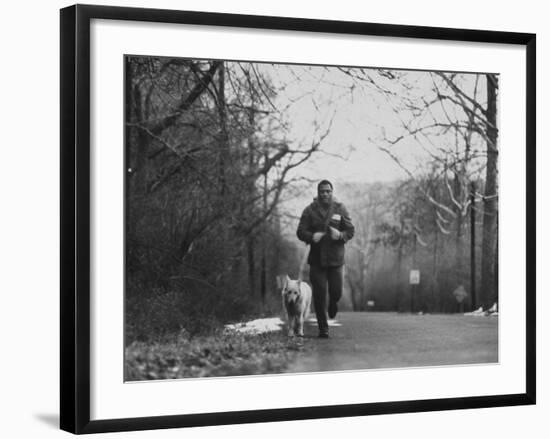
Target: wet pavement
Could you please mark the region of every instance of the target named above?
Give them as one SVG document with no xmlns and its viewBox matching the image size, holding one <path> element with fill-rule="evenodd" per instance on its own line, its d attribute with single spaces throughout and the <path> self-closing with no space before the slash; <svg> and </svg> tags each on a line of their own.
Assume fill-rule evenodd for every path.
<svg viewBox="0 0 550 439">
<path fill-rule="evenodd" d="M 498 363 L 498 317 L 485 316 L 481 317 L 456 314 L 427 314 L 421 315 L 369 312 L 340 312 L 332 322 L 329 339 L 319 339 L 315 320 L 308 321 L 305 332 L 308 349 L 297 357 L 287 370 L 291 373 L 305 372 L 412 367 L 491 363 Z"/>
</svg>

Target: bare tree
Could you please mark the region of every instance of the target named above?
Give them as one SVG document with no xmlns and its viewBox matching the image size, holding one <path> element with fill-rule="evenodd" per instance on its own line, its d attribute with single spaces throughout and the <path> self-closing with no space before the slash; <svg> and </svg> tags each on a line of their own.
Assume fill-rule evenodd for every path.
<svg viewBox="0 0 550 439">
<path fill-rule="evenodd" d="M 498 300 L 498 286 L 497 282 L 498 254 L 497 240 L 498 232 L 497 228 L 498 220 L 498 189 L 497 185 L 498 173 L 497 167 L 498 157 L 498 151 L 497 144 L 498 132 L 496 124 L 497 109 L 498 77 L 493 74 L 487 74 L 487 97 L 486 122 L 487 162 L 486 169 L 483 219 L 482 254 L 481 283 L 481 304 L 486 309 Z"/>
<path fill-rule="evenodd" d="M 148 272 L 156 284 L 172 279 L 192 279 L 216 287 L 232 276 L 238 276 L 238 291 L 246 290 L 255 295 L 259 284 L 259 297 L 265 298 L 268 287 L 269 268 L 273 265 L 267 250 L 277 238 L 273 234 L 277 223 L 272 220 L 285 190 L 297 180 L 293 171 L 317 153 L 330 130 L 330 123 L 314 132 L 307 143 L 288 138 L 285 116 L 276 98 L 282 89 L 273 83 L 268 66 L 250 63 L 146 57 L 128 57 L 126 132 L 129 179 L 128 218 L 129 266 L 132 273 Z M 245 254 L 247 262 L 242 282 L 239 268 Z"/>
<path fill-rule="evenodd" d="M 490 74 L 469 74 L 389 71 L 381 69 L 340 69 L 344 74 L 353 79 L 355 84 L 362 84 L 381 105 L 391 109 L 394 117 L 391 130 L 387 122 L 380 129 L 380 136 L 372 139 L 394 161 L 402 168 L 408 177 L 418 182 L 428 172 L 436 172 L 434 178 L 442 181 L 447 192 L 444 197 L 434 195 L 433 188 L 419 184 L 419 188 L 429 202 L 433 204 L 439 233 L 448 234 L 451 226 L 455 233 L 455 282 L 459 282 L 463 268 L 464 253 L 462 236 L 467 223 L 466 218 L 471 208 L 470 188 L 473 181 L 485 190 L 476 194 L 477 201 L 482 201 L 484 205 L 481 267 L 482 277 L 482 302 L 484 307 L 490 306 L 496 297 L 495 280 L 497 204 L 497 150 L 496 103 L 498 84 L 498 76 Z M 422 152 L 415 160 L 411 151 L 413 147 Z"/>
</svg>

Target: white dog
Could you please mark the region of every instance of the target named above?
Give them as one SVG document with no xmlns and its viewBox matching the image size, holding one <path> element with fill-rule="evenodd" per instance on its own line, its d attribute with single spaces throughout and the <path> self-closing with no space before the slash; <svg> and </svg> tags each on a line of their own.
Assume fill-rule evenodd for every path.
<svg viewBox="0 0 550 439">
<path fill-rule="evenodd" d="M 308 316 L 310 309 L 312 297 L 312 292 L 310 286 L 306 283 L 300 280 L 291 280 L 287 275 L 283 280 L 282 297 L 283 307 L 286 311 L 288 319 L 288 336 L 296 335 L 302 337 L 304 336 L 303 328 L 305 320 Z"/>
</svg>

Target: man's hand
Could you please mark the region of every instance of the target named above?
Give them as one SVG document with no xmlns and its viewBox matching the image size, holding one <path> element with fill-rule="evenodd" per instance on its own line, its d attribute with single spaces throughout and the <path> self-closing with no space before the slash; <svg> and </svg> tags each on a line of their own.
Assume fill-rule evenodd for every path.
<svg viewBox="0 0 550 439">
<path fill-rule="evenodd" d="M 329 227 L 330 234 L 332 239 L 334 240 L 338 240 L 341 239 L 342 235 L 342 233 L 336 229 L 332 227 Z"/>
<path fill-rule="evenodd" d="M 323 232 L 316 232 L 315 234 L 314 232 L 312 239 L 314 243 L 318 243 L 323 237 L 326 234 Z"/>
</svg>

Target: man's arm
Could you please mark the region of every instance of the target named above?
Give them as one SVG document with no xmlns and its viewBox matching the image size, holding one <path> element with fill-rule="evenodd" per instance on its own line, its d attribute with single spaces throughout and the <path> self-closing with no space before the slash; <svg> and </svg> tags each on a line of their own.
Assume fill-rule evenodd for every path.
<svg viewBox="0 0 550 439">
<path fill-rule="evenodd" d="M 299 239 L 307 244 L 311 244 L 313 241 L 313 233 L 311 230 L 311 219 L 308 207 L 303 212 L 300 219 L 296 234 Z"/>
<path fill-rule="evenodd" d="M 345 243 L 346 242 L 353 238 L 355 232 L 355 228 L 351 220 L 349 213 L 344 205 L 341 205 L 342 221 L 342 225 L 341 238 Z"/>
</svg>

